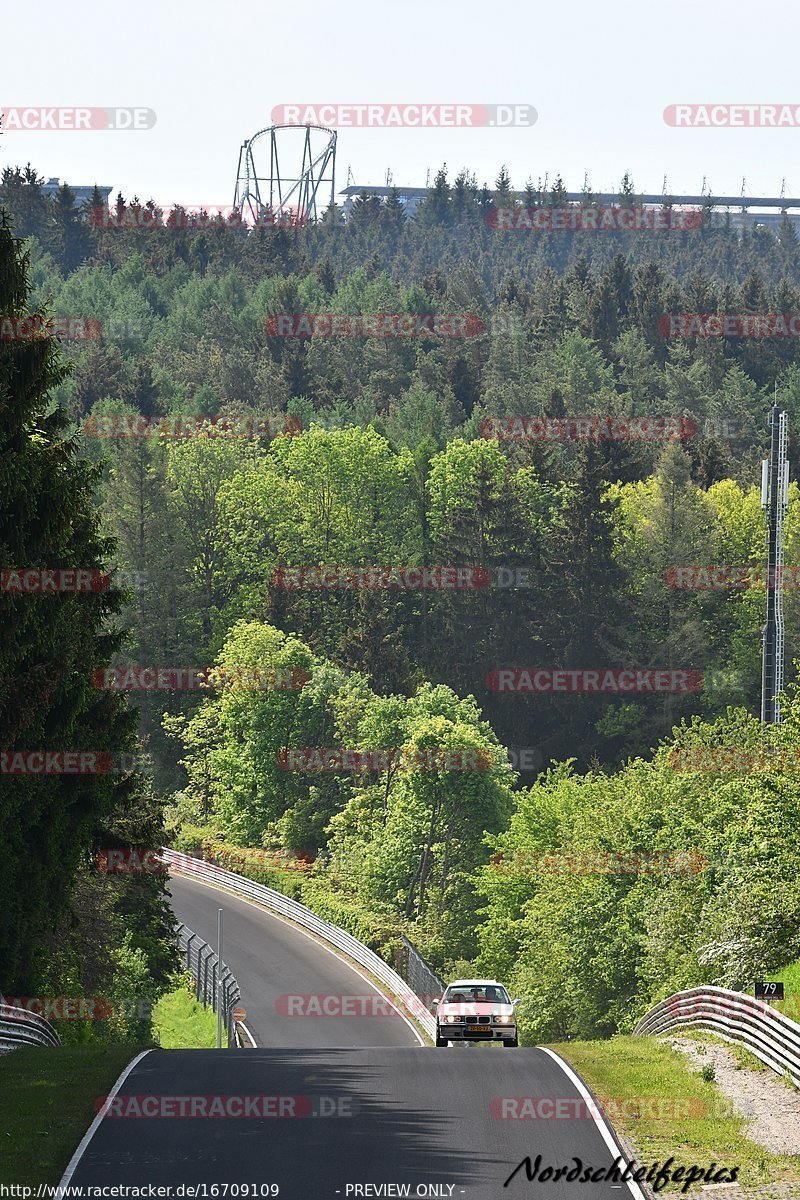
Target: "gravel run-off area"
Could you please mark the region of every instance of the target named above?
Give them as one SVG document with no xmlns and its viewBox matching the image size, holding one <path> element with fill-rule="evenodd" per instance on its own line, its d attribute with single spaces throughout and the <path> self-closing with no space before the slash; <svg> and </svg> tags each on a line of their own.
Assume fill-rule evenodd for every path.
<svg viewBox="0 0 800 1200">
<path fill-rule="evenodd" d="M 800 1093 L 772 1072 L 738 1067 L 734 1055 L 724 1042 L 714 1043 L 694 1040 L 689 1037 L 669 1037 L 669 1044 L 687 1056 L 692 1067 L 699 1069 L 708 1066 L 714 1067 L 716 1085 L 734 1112 L 748 1119 L 745 1132 L 750 1141 L 775 1154 L 800 1155 Z M 699 1196 L 717 1197 L 721 1200 L 780 1200 L 800 1197 L 800 1182 L 745 1188 L 734 1185 L 706 1187 L 692 1194 Z M 678 1200 L 679 1193 L 662 1193 L 659 1200 Z"/>
</svg>

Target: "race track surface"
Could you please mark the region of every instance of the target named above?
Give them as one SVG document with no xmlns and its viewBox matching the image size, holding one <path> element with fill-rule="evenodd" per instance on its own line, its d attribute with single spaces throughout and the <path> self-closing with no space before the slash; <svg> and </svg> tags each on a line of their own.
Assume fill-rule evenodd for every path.
<svg viewBox="0 0 800 1200">
<path fill-rule="evenodd" d="M 126 1079 L 116 1102 L 116 1115 L 105 1115 L 72 1178 L 72 1184 L 257 1185 L 250 1195 L 270 1195 L 267 1185 L 276 1184 L 282 1200 L 334 1200 L 338 1197 L 429 1196 L 493 1200 L 498 1197 L 588 1198 L 632 1196 L 627 1186 L 609 1183 L 529 1182 L 523 1168 L 505 1188 L 503 1183 L 526 1156 L 542 1155 L 541 1167 L 568 1165 L 575 1156 L 594 1169 L 610 1165 L 614 1158 L 591 1117 L 573 1115 L 583 1108 L 567 1075 L 544 1051 L 531 1048 L 315 1048 L 150 1052 Z M 562 1098 L 573 1116 L 560 1119 L 501 1119 L 503 1097 Z M 218 1106 L 238 1114 L 248 1097 L 262 1105 L 260 1115 L 180 1116 L 169 1097 L 182 1097 L 185 1112 L 194 1096 L 201 1111 L 210 1112 L 210 1097 L 219 1097 Z M 136 1116 L 149 1103 L 159 1116 Z"/>
</svg>

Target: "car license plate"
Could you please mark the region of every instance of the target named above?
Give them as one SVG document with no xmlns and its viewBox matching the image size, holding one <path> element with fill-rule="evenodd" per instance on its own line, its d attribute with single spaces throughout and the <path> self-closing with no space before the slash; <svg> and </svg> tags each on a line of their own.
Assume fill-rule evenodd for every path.
<svg viewBox="0 0 800 1200">
<path fill-rule="evenodd" d="M 467 1025 L 467 1032 L 474 1033 L 491 1033 L 491 1027 L 487 1025 Z"/>
</svg>

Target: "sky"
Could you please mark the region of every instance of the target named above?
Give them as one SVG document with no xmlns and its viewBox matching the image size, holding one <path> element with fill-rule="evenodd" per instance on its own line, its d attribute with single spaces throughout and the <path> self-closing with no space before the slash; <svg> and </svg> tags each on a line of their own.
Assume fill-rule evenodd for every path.
<svg viewBox="0 0 800 1200">
<path fill-rule="evenodd" d="M 796 63 L 800 6 L 769 10 L 734 0 L 638 0 L 562 0 L 558 3 L 488 3 L 484 0 L 336 0 L 234 5 L 212 0 L 139 6 L 84 0 L 58 5 L 44 2 L 0 11 L 0 108 L 129 107 L 153 110 L 156 122 L 148 129 L 8 130 L 0 140 L 0 166 L 33 164 L 41 175 L 79 184 L 109 185 L 126 196 L 187 205 L 232 203 L 240 144 L 273 122 L 273 108 L 285 104 L 531 104 L 539 115 L 533 126 L 438 128 L 339 128 L 336 191 L 352 180 L 360 186 L 385 183 L 388 169 L 397 185 L 423 186 L 445 162 L 452 177 L 465 165 L 491 187 L 502 164 L 507 166 L 514 187 L 561 173 L 568 190 L 580 190 L 587 175 L 594 192 L 616 190 L 626 170 L 640 192 L 662 192 L 665 175 L 672 194 L 707 192 L 740 195 L 744 176 L 749 195 L 767 195 L 800 195 L 800 78 Z M 663 110 L 673 104 L 785 104 L 797 110 L 798 125 L 778 128 L 669 127 Z"/>
</svg>

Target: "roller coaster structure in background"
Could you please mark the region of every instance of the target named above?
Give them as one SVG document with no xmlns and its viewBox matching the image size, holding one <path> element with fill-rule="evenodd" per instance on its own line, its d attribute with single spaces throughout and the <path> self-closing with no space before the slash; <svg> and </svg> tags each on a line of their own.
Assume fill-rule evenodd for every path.
<svg viewBox="0 0 800 1200">
<path fill-rule="evenodd" d="M 257 222 L 266 210 L 278 217 L 296 219 L 298 223 L 317 219 L 322 209 L 335 204 L 335 168 L 337 133 L 329 128 L 313 125 L 274 125 L 261 130 L 243 143 L 240 149 L 234 198 L 234 205 L 246 220 Z M 281 160 L 289 165 L 289 171 L 300 169 L 297 175 L 282 173 Z M 267 172 L 267 145 L 269 149 L 269 163 Z"/>
<path fill-rule="evenodd" d="M 325 209 L 336 204 L 335 175 L 337 132 L 323 125 L 282 125 L 268 126 L 244 141 L 240 149 L 233 204 L 247 221 L 257 222 L 266 211 L 298 224 L 317 220 Z M 800 229 L 800 198 L 787 197 L 785 180 L 779 196 L 765 197 L 748 196 L 744 178 L 740 195 L 712 196 L 704 178 L 701 194 L 668 195 L 666 176 L 663 192 L 659 194 L 636 194 L 635 203 L 647 207 L 668 203 L 730 213 L 731 222 L 737 226 L 758 224 L 778 228 L 785 219 Z M 358 196 L 364 193 L 382 200 L 394 194 L 410 216 L 428 193 L 428 188 L 381 185 L 353 185 L 349 184 L 340 192 L 342 212 L 347 216 Z M 621 197 L 616 193 L 595 193 L 594 203 L 606 206 L 618 204 Z M 571 206 L 585 201 L 584 192 L 567 192 L 564 199 Z M 523 201 L 523 193 L 511 192 L 511 200 L 518 203 Z M 298 171 L 297 175 L 284 173 L 281 162 Z"/>
</svg>

